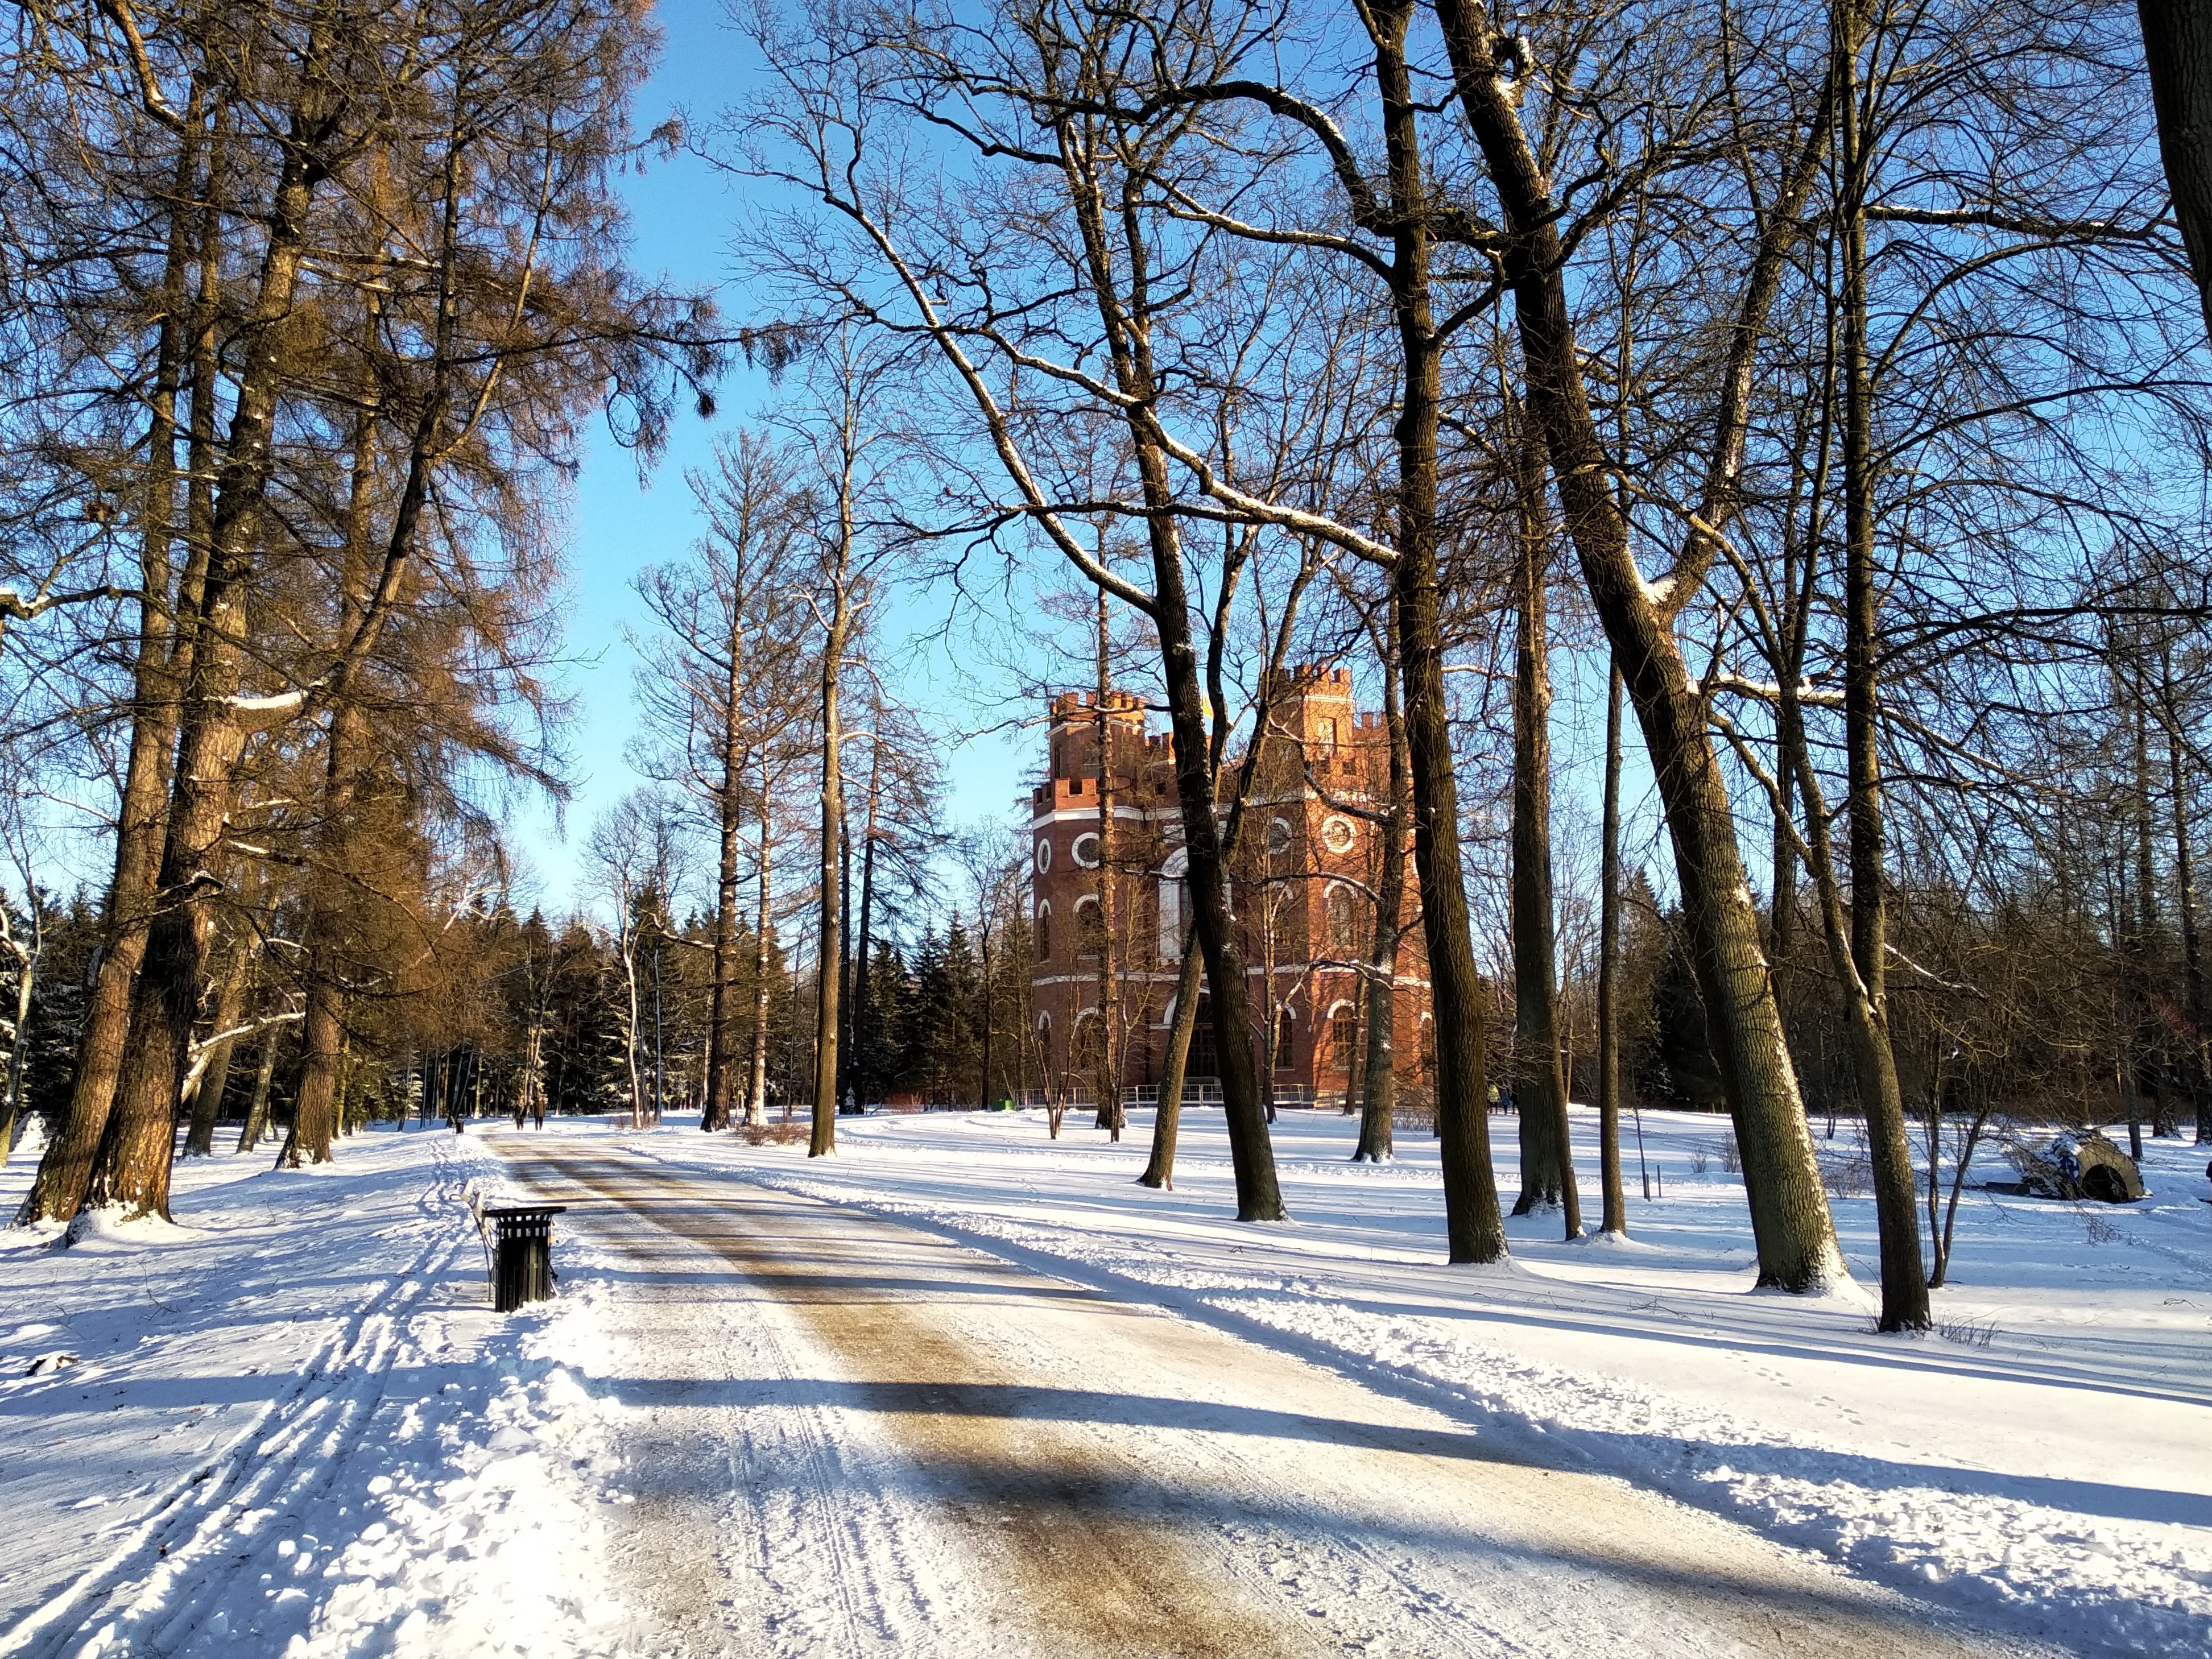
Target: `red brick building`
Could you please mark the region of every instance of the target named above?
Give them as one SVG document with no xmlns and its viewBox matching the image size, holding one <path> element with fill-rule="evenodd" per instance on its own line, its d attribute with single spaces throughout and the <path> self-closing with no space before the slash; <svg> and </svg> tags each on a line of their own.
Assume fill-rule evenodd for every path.
<svg viewBox="0 0 2212 1659">
<path fill-rule="evenodd" d="M 1168 735 L 1150 733 L 1141 699 L 1113 690 L 1102 714 L 1093 695 L 1069 693 L 1052 700 L 1046 778 L 1032 793 L 1035 1064 L 1054 1087 L 1091 1098 L 1104 1041 L 1126 1099 L 1154 1098 L 1164 1062 L 1188 909 L 1184 893 L 1181 818 Z M 1357 712 L 1346 670 L 1297 670 L 1278 688 L 1251 800 L 1231 862 L 1232 903 L 1246 967 L 1254 1050 L 1280 1103 L 1338 1103 L 1360 1092 L 1368 1013 L 1358 964 L 1370 958 L 1382 846 L 1380 826 L 1358 815 L 1387 798 L 1389 737 L 1382 717 Z M 1423 1082 L 1428 1007 L 1425 961 L 1418 926 L 1410 926 L 1399 951 L 1394 1045 L 1401 1086 Z M 1203 1005 L 1188 1068 L 1189 1099 L 1214 1095 L 1218 1038 Z M 1409 849 L 1404 916 L 1412 924 L 1419 908 Z M 1233 787 L 1239 761 L 1224 767 L 1223 789 Z M 1102 726 L 1107 761 L 1102 789 L 1099 759 Z"/>
</svg>

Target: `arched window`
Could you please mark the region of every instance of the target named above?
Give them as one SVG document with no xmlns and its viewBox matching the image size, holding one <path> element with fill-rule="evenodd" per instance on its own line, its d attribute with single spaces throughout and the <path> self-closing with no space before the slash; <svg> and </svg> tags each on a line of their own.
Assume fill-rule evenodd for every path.
<svg viewBox="0 0 2212 1659">
<path fill-rule="evenodd" d="M 1419 1056 L 1422 1071 L 1422 1080 L 1433 1085 L 1436 1079 L 1437 1052 L 1436 1028 L 1433 1018 L 1425 1014 L 1422 1018 L 1419 1028 Z"/>
<path fill-rule="evenodd" d="M 1340 1001 L 1331 1010 L 1328 1023 L 1328 1064 L 1333 1069 L 1349 1073 L 1352 1068 L 1358 1036 L 1357 1020 L 1353 1006 L 1350 1001 Z"/>
<path fill-rule="evenodd" d="M 1201 992 L 1195 1016 L 1186 1069 L 1186 1076 L 1212 1078 L 1218 1074 L 1218 1054 L 1208 998 Z"/>
<path fill-rule="evenodd" d="M 1079 1078 L 1086 1078 L 1098 1071 L 1103 1062 L 1104 1022 L 1096 1009 L 1079 1014 L 1073 1030 L 1069 1062 L 1071 1071 Z"/>
<path fill-rule="evenodd" d="M 1273 1059 L 1274 1068 L 1279 1071 L 1292 1068 L 1296 1034 L 1294 1021 L 1290 1010 L 1286 1007 L 1279 1010 L 1277 1016 Z"/>
<path fill-rule="evenodd" d="M 1074 910 L 1075 953 L 1079 960 L 1097 960 L 1103 942 L 1102 914 L 1098 900 L 1095 896 L 1085 896 L 1077 901 Z"/>
<path fill-rule="evenodd" d="M 1039 906 L 1035 924 L 1035 960 L 1042 964 L 1051 960 L 1052 942 L 1051 914 L 1049 904 Z"/>
<path fill-rule="evenodd" d="M 1358 946 L 1357 908 L 1353 890 L 1348 886 L 1340 884 L 1330 886 L 1327 892 L 1324 903 L 1325 919 L 1324 938 L 1326 949 L 1333 954 L 1342 956 L 1352 952 Z"/>
</svg>

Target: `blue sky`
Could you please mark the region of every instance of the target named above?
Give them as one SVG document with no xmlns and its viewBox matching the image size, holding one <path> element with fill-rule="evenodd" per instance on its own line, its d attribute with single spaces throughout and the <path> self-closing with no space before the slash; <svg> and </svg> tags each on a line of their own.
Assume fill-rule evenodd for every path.
<svg viewBox="0 0 2212 1659">
<path fill-rule="evenodd" d="M 641 485 L 634 457 L 600 432 L 586 459 L 577 489 L 565 612 L 568 663 L 556 681 L 575 702 L 575 720 L 565 737 L 574 793 L 562 835 L 550 805 L 533 800 L 513 817 L 513 841 L 526 860 L 538 902 L 556 912 L 584 897 L 583 846 L 595 817 L 642 781 L 624 757 L 635 727 L 632 684 L 636 660 L 624 630 L 645 631 L 647 618 L 630 582 L 640 567 L 678 556 L 698 532 L 684 470 L 705 464 L 717 442 L 767 407 L 775 395 L 764 377 L 740 367 L 719 390 L 720 410 L 711 422 L 686 411 L 659 465 Z M 732 279 L 729 240 L 744 204 L 734 185 L 689 155 L 678 155 L 621 181 L 634 218 L 633 264 L 641 272 L 716 287 L 726 320 L 741 324 L 753 315 L 746 294 Z M 678 107 L 696 128 L 741 94 L 752 71 L 745 41 L 726 26 L 720 0 L 662 0 L 656 15 L 665 40 L 659 67 L 635 108 L 635 129 L 646 132 Z M 957 823 L 1005 814 L 1030 766 L 1030 744 L 1018 737 L 988 736 L 955 744 L 950 757 L 948 817 Z M 974 685 L 951 692 L 944 664 L 923 660 L 902 670 L 908 688 L 950 730 L 982 726 L 1006 712 L 985 708 Z"/>
<path fill-rule="evenodd" d="M 624 629 L 645 632 L 647 620 L 630 582 L 640 567 L 679 555 L 698 530 L 684 471 L 709 459 L 715 442 L 770 405 L 775 394 L 764 377 L 740 367 L 720 390 L 720 411 L 711 422 L 685 412 L 659 466 L 641 484 L 634 457 L 600 433 L 578 483 L 565 608 L 568 665 L 556 678 L 576 705 L 566 742 L 574 792 L 562 834 L 549 805 L 532 801 L 514 815 L 512 841 L 526 862 L 526 896 L 554 913 L 590 902 L 581 851 L 595 817 L 643 781 L 624 757 L 635 730 L 632 652 Z M 899 669 L 905 693 L 949 734 L 947 824 L 1006 817 L 1040 761 L 1041 731 L 1006 731 L 1008 716 L 1030 710 L 1008 702 L 1011 672 L 992 663 L 1027 656 L 1031 676 L 1048 674 L 1054 624 L 1014 618 L 999 638 L 963 641 L 955 663 L 941 647 Z M 682 154 L 622 179 L 634 219 L 633 263 L 641 271 L 715 288 L 726 322 L 754 321 L 757 309 L 733 276 L 731 234 L 744 208 L 738 185 Z M 754 70 L 747 43 L 726 25 L 722 0 L 662 0 L 656 15 L 665 41 L 655 74 L 637 103 L 635 127 L 643 133 L 680 108 L 695 131 L 744 95 Z M 1601 655 L 1560 652 L 1553 657 L 1558 684 L 1556 797 L 1565 811 L 1594 815 L 1603 694 Z M 1654 849 L 1649 774 L 1632 735 L 1626 805 L 1638 821 L 1626 836 L 1629 858 L 1639 860 Z M 933 624 L 929 601 L 904 599 L 883 632 L 896 653 L 901 629 Z M 1060 675 L 1069 684 L 1088 680 L 1086 666 L 1069 658 Z M 999 728 L 961 741 L 957 732 Z"/>
</svg>

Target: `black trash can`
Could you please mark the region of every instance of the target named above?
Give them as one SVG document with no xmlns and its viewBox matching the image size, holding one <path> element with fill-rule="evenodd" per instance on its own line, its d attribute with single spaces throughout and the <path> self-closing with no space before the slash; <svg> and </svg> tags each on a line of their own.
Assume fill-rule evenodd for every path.
<svg viewBox="0 0 2212 1659">
<path fill-rule="evenodd" d="M 538 1206 L 488 1208 L 483 1213 L 493 1230 L 493 1283 L 495 1311 L 512 1311 L 526 1303 L 552 1298 L 553 1278 L 550 1255 L 553 1216 L 565 1212 L 565 1206 Z"/>
</svg>

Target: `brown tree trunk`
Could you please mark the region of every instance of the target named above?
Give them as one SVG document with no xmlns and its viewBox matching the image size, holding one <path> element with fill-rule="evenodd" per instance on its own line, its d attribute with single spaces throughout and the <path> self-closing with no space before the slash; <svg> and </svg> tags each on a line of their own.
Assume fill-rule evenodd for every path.
<svg viewBox="0 0 2212 1659">
<path fill-rule="evenodd" d="M 314 860 L 307 876 L 307 957 L 300 1073 L 292 1127 L 281 1152 L 278 1168 L 331 1163 L 337 1061 L 342 1038 L 342 1005 L 352 830 L 362 772 L 373 742 L 368 717 L 350 697 L 340 696 L 331 711 L 320 815 L 314 838 Z M 356 418 L 339 598 L 345 635 L 362 625 L 370 599 L 367 591 L 378 457 L 374 434 L 381 400 L 374 379 L 364 387 Z M 369 312 L 372 329 L 380 309 L 372 298 Z"/>
<path fill-rule="evenodd" d="M 240 936 L 218 996 L 211 1030 L 212 1048 L 186 1086 L 185 1103 L 190 1107 L 190 1121 L 184 1148 L 185 1156 L 211 1156 L 213 1133 L 227 1084 L 236 1039 L 225 1034 L 235 1030 L 242 1015 L 253 949 L 251 936 Z"/>
<path fill-rule="evenodd" d="M 844 947 L 842 860 L 845 808 L 842 763 L 842 729 L 841 710 L 842 669 L 850 614 L 850 566 L 854 538 L 852 455 L 849 430 L 844 470 L 839 482 L 837 543 L 830 579 L 832 607 L 823 644 L 819 687 L 821 739 L 819 907 L 814 1100 L 809 1157 L 834 1153 L 840 1061 L 840 981 Z M 847 419 L 851 419 L 853 391 L 848 386 Z"/>
<path fill-rule="evenodd" d="M 709 1132 L 730 1127 L 733 1109 L 736 1020 L 733 990 L 744 750 L 742 720 L 744 655 L 744 608 L 745 545 L 740 538 L 730 595 L 730 625 L 726 644 L 727 670 L 723 688 L 720 787 L 717 797 L 718 861 L 704 1105 L 701 1128 Z"/>
<path fill-rule="evenodd" d="M 850 1018 L 848 1023 L 850 1046 L 848 1068 L 860 1104 L 865 1105 L 872 1085 L 862 1046 L 871 993 L 870 954 L 872 949 L 874 890 L 873 872 L 878 841 L 882 732 L 882 712 L 879 703 L 874 710 L 874 727 L 862 850 L 858 935 L 854 957 L 854 964 Z"/>
<path fill-rule="evenodd" d="M 856 1114 L 860 1110 L 849 1076 L 852 1050 L 851 1013 L 853 1004 L 852 853 L 848 819 L 842 818 L 839 827 L 839 938 L 838 1000 L 839 1013 L 837 1103 L 841 1113 Z M 841 814 L 846 806 L 841 799 Z"/>
<path fill-rule="evenodd" d="M 981 957 L 981 980 L 983 1000 L 979 1066 L 978 1109 L 989 1109 L 992 1100 L 991 1081 L 995 1006 L 995 986 L 993 975 L 991 934 L 992 927 L 987 897 L 979 917 L 979 940 Z"/>
<path fill-rule="evenodd" d="M 1620 1149 L 1618 979 L 1620 909 L 1620 805 L 1622 744 L 1623 684 L 1617 667 L 1609 671 L 1601 818 L 1601 916 L 1595 1032 L 1602 1201 L 1602 1232 L 1624 1238 L 1628 1233 Z"/>
<path fill-rule="evenodd" d="M 1389 748 L 1388 764 L 1389 810 L 1374 831 L 1382 838 L 1374 928 L 1366 992 L 1365 1040 L 1361 1126 L 1352 1161 L 1385 1162 L 1395 1157 L 1396 968 L 1405 930 L 1406 849 L 1410 827 L 1410 764 L 1405 722 L 1398 690 L 1395 647 L 1383 660 L 1383 710 Z"/>
<path fill-rule="evenodd" d="M 1109 1129 L 1111 1141 L 1119 1142 L 1126 1121 L 1119 1091 L 1116 981 L 1115 949 L 1116 938 L 1113 882 L 1113 788 L 1109 700 L 1110 690 L 1110 642 L 1109 598 L 1103 587 L 1097 594 L 1096 705 L 1097 735 L 1097 896 L 1100 924 L 1098 992 L 1100 1036 L 1095 1127 Z"/>
<path fill-rule="evenodd" d="M 1150 1158 L 1138 1184 L 1157 1189 L 1171 1189 L 1179 1128 L 1179 1115 L 1188 1054 L 1196 1024 L 1197 1006 L 1200 996 L 1202 957 L 1196 947 L 1194 929 L 1187 927 L 1155 1121 Z"/>
<path fill-rule="evenodd" d="M 1845 510 L 1845 726 L 1850 790 L 1848 805 L 1850 886 L 1850 942 L 1858 986 L 1845 988 L 1867 1127 L 1880 1231 L 1883 1330 L 1922 1330 L 1930 1324 L 1924 1264 L 1920 1247 L 1916 1184 L 1887 1016 L 1886 854 L 1879 747 L 1878 662 L 1880 640 L 1875 577 L 1871 380 L 1869 365 L 1864 204 L 1869 177 L 1860 128 L 1856 62 L 1863 44 L 1859 0 L 1841 0 L 1836 9 L 1839 57 L 1835 77 L 1844 167 L 1843 283 Z"/>
<path fill-rule="evenodd" d="M 712 969 L 702 1131 L 728 1128 L 732 1121 L 737 1026 L 733 981 L 736 966 L 736 930 L 742 805 L 739 787 L 744 764 L 744 754 L 733 730 L 725 737 L 722 786 L 718 798 L 716 905 L 712 940 Z M 736 692 L 736 675 L 732 673 L 731 691 Z"/>
<path fill-rule="evenodd" d="M 1469 0 L 1437 0 L 1460 100 L 1512 234 L 1507 258 L 1532 410 L 1545 437 L 1565 524 L 1641 726 L 1666 811 L 1691 954 L 1706 1012 L 1710 1038 L 1738 1133 L 1762 1285 L 1813 1291 L 1844 1273 L 1778 1012 L 1724 779 L 1713 749 L 1705 708 L 1659 598 L 1637 568 L 1622 514 L 1607 483 L 1612 465 L 1595 428 L 1567 307 L 1554 205 L 1491 48 L 1486 13 Z M 1769 265 L 1763 260 L 1737 327 L 1752 335 L 1764 324 Z"/>
<path fill-rule="evenodd" d="M 2165 171 L 2208 330 L 2212 331 L 2212 13 L 2198 0 L 2136 0 Z"/>
<path fill-rule="evenodd" d="M 1515 752 L 1512 797 L 1512 902 L 1522 1186 L 1513 1212 L 1523 1215 L 1545 1204 L 1561 1205 L 1566 1238 L 1580 1237 L 1582 1226 L 1569 1135 L 1568 1107 L 1560 1064 L 1550 823 L 1550 690 L 1546 623 L 1547 538 L 1541 517 L 1542 467 L 1535 434 L 1521 433 L 1521 550 L 1513 708 Z"/>
<path fill-rule="evenodd" d="M 1067 173 L 1089 265 L 1087 275 L 1109 343 L 1117 386 L 1130 401 L 1128 425 L 1136 469 L 1150 514 L 1146 523 L 1154 581 L 1149 613 L 1159 641 L 1194 921 L 1206 969 L 1241 1221 L 1285 1219 L 1254 1056 L 1247 977 L 1230 909 L 1227 860 L 1216 815 L 1215 774 L 1207 728 L 1208 713 L 1190 621 L 1189 594 L 1176 522 L 1168 509 L 1175 499 L 1163 443 L 1152 422 L 1158 387 L 1150 354 L 1149 253 L 1133 233 L 1126 252 L 1137 287 L 1128 307 L 1120 298 L 1124 264 L 1108 243 L 1097 178 L 1071 149 Z M 1079 142 L 1066 133 L 1064 149 Z"/>
<path fill-rule="evenodd" d="M 1429 195 L 1418 143 L 1418 101 L 1405 55 L 1406 33 L 1416 10 L 1410 0 L 1394 0 L 1374 9 L 1372 26 L 1394 215 L 1391 289 L 1404 378 L 1394 434 L 1397 455 L 1397 560 L 1393 574 L 1412 786 L 1415 855 L 1428 959 L 1437 1069 L 1431 1079 L 1444 1184 L 1449 1261 L 1458 1264 L 1501 1261 L 1507 1250 L 1489 1146 L 1485 994 L 1474 949 L 1460 846 L 1456 790 L 1445 688 L 1437 547 L 1437 431 L 1441 409 L 1441 352 L 1431 308 Z"/>
<path fill-rule="evenodd" d="M 765 1123 L 766 1075 L 769 1030 L 772 902 L 771 863 L 772 813 L 768 761 L 763 755 L 758 817 L 759 842 L 754 958 L 754 1001 L 745 1121 L 749 1127 L 760 1127 Z"/>
<path fill-rule="evenodd" d="M 2207 1050 L 2205 979 L 2197 919 L 2183 739 L 2170 657 L 2162 663 L 2161 710 L 2166 730 L 2178 914 L 2185 963 L 2185 990 L 2189 1052 L 2185 1069 L 2193 1104 L 2196 1144 L 2212 1142 L 2212 1055 Z"/>
<path fill-rule="evenodd" d="M 258 1146 L 265 1127 L 274 1067 L 282 1032 L 280 1027 L 270 1027 L 262 1035 L 255 1085 L 236 1151 L 241 1154 L 253 1151 Z"/>
<path fill-rule="evenodd" d="M 131 1216 L 168 1217 L 173 1107 L 181 1085 L 204 970 L 217 856 L 230 804 L 234 769 L 245 734 L 233 700 L 240 687 L 252 556 L 272 466 L 273 427 L 283 374 L 282 332 L 291 313 L 306 247 L 309 207 L 322 171 L 301 143 L 289 148 L 274 193 L 253 313 L 243 331 L 244 360 L 216 494 L 206 577 L 184 704 L 167 834 L 156 879 L 158 903 L 132 1000 L 129 1035 L 116 1096 L 83 1200 L 87 1207 L 118 1206 Z M 317 130 L 320 117 L 302 108 L 297 127 Z M 311 35 L 304 53 L 311 61 L 321 58 L 320 39 Z M 331 95 L 311 74 L 309 100 Z"/>
<path fill-rule="evenodd" d="M 151 413 L 146 484 L 141 503 L 141 596 L 133 681 L 131 735 L 116 824 L 114 864 L 103 918 L 103 940 L 82 1024 L 70 1099 L 21 1209 L 19 1219 L 66 1221 L 81 1207 L 109 1118 L 123 1062 L 135 981 L 145 951 L 168 806 L 168 764 L 176 730 L 175 649 L 179 637 L 169 610 L 176 584 L 172 556 L 176 488 L 177 400 L 187 343 L 186 274 L 193 252 L 195 220 L 203 242 L 212 242 L 212 228 L 193 207 L 198 158 L 197 93 L 179 145 L 173 186 L 154 380 L 147 393 Z M 215 396 L 212 370 L 203 362 L 194 371 L 194 404 Z M 202 460 L 196 434 L 191 459 L 196 485 Z M 190 599 L 176 603 L 177 614 L 186 611 Z"/>
<path fill-rule="evenodd" d="M 2143 979 L 2148 988 L 2154 954 L 2163 955 L 2162 930 L 2159 917 L 2154 845 L 2154 833 L 2148 737 L 2148 681 L 2145 665 L 2139 656 L 2130 677 L 2134 717 L 2133 747 L 2135 831 L 2138 927 L 2143 961 Z M 2179 1133 L 2170 1053 L 2165 1024 L 2145 997 L 2141 1079 L 2148 1098 L 2153 1137 L 2174 1138 Z"/>
</svg>

